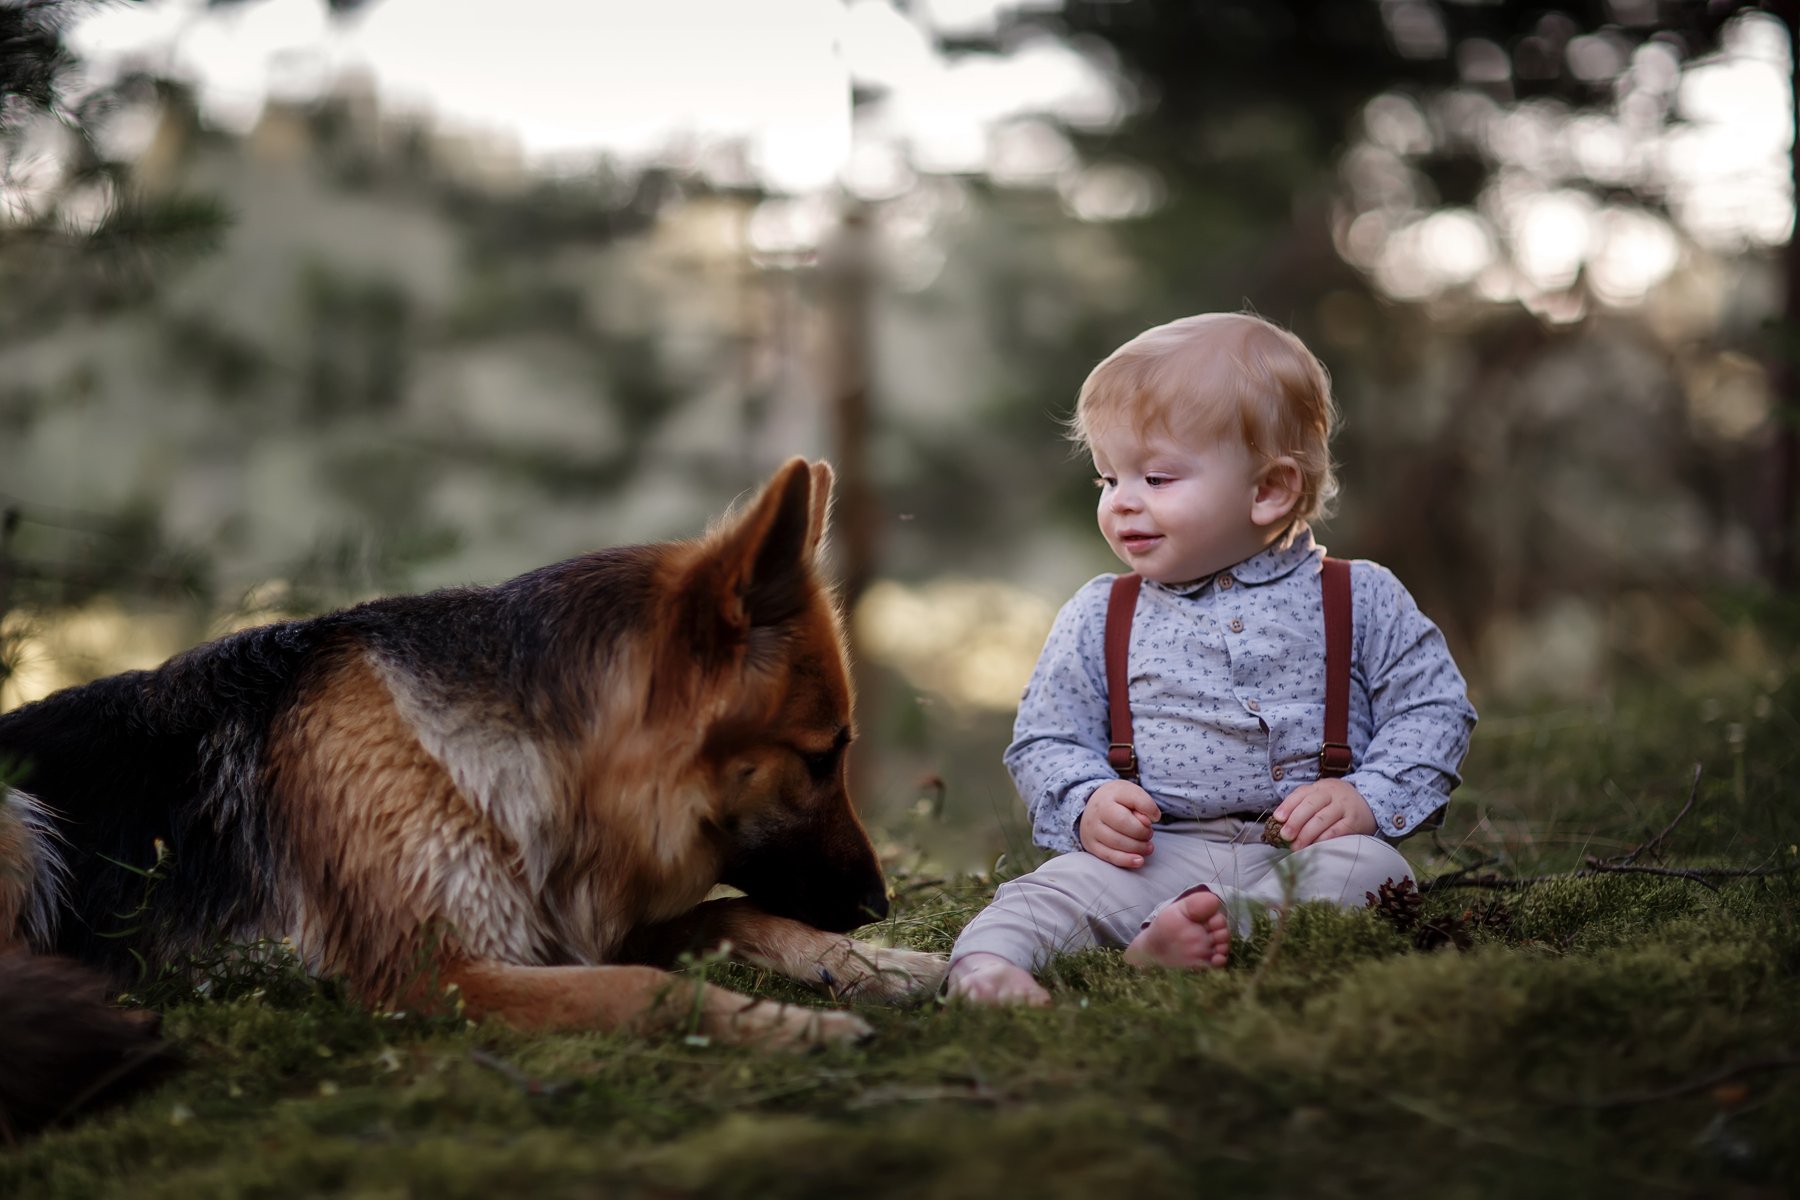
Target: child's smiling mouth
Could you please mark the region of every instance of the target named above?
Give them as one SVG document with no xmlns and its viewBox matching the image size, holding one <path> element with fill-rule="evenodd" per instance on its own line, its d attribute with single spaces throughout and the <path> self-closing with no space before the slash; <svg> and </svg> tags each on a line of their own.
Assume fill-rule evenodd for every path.
<svg viewBox="0 0 1800 1200">
<path fill-rule="evenodd" d="M 1121 543 L 1127 550 L 1139 552 L 1149 549 L 1162 540 L 1162 535 L 1137 532 L 1128 532 L 1120 535 L 1119 539 Z"/>
</svg>

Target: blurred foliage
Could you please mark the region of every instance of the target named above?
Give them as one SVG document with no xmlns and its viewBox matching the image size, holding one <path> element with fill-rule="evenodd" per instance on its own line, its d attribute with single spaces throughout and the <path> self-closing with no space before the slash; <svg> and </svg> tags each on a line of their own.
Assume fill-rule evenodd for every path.
<svg viewBox="0 0 1800 1200">
<path fill-rule="evenodd" d="M 1130 299 L 1033 337 L 1029 321 L 1000 317 L 997 334 L 1014 369 L 995 428 L 1065 411 L 1088 366 L 1145 326 L 1188 312 L 1249 307 L 1298 331 L 1332 368 L 1347 423 L 1338 444 L 1346 496 L 1333 543 L 1392 565 L 1446 630 L 1465 662 L 1480 662 L 1480 641 L 1496 616 L 1541 616 L 1559 593 L 1597 600 L 1662 579 L 1746 574 L 1748 538 L 1790 537 L 1796 496 L 1766 469 L 1769 429 L 1735 443 L 1706 435 L 1683 397 L 1702 360 L 1726 350 L 1776 364 L 1775 339 L 1800 313 L 1742 313 L 1706 332 L 1704 344 L 1659 344 L 1633 313 L 1597 313 L 1579 325 L 1550 323 L 1514 305 L 1397 306 L 1342 259 L 1332 239 L 1345 188 L 1337 173 L 1370 98 L 1395 92 L 1425 100 L 1454 88 L 1502 102 L 1550 101 L 1565 115 L 1615 102 L 1618 72 L 1577 73 L 1571 47 L 1584 37 L 1625 63 L 1633 47 L 1654 40 L 1688 63 L 1707 56 L 1734 15 L 1763 8 L 1794 24 L 1791 4 L 1587 3 L 1549 9 L 1530 3 L 1288 3 L 1073 0 L 1054 11 L 1022 10 L 985 47 L 1037 30 L 1106 47 L 1139 103 L 1120 128 L 1092 135 L 1069 131 L 1087 163 L 1143 164 L 1167 191 L 1158 207 L 1119 229 L 1134 271 Z M 1426 204 L 1470 204 L 1499 169 L 1476 140 L 1443 139 L 1413 164 L 1426 175 Z M 1707 548 L 1623 551 L 1693 522 Z M 1501 56 L 1508 69 L 1483 79 L 1464 53 L 1474 44 Z M 1578 177 L 1567 182 L 1614 203 L 1631 189 Z M 1003 290 L 1016 312 L 1033 303 L 1034 281 L 1012 280 Z M 1665 212 L 1665 196 L 1650 186 L 1629 195 L 1630 204 Z M 1550 402 L 1537 381 L 1554 377 L 1564 396 Z M 1664 515 L 1626 532 L 1632 516 L 1662 509 Z M 1629 395 L 1658 395 L 1646 415 Z M 1591 488 L 1558 477 L 1586 470 Z M 1647 419 L 1653 431 L 1620 432 Z M 1085 496 L 1069 488 L 1070 513 Z"/>
<path fill-rule="evenodd" d="M 1116 54 L 1143 104 L 1123 130 L 1088 145 L 1088 153 L 1138 156 L 1168 178 L 1178 204 L 1208 201 L 1240 227 L 1285 225 L 1300 205 L 1315 204 L 1332 188 L 1327 177 L 1368 100 L 1385 91 L 1435 92 L 1455 88 L 1501 101 L 1551 100 L 1571 110 L 1606 108 L 1616 100 L 1619 72 L 1636 46 L 1653 41 L 1669 47 L 1681 61 L 1694 61 L 1715 49 L 1725 24 L 1740 12 L 1766 10 L 1792 21 L 1792 4 L 1734 0 L 1693 3 L 1682 0 L 1590 0 L 1551 8 L 1518 0 L 1450 4 L 1431 0 L 1295 0 L 1277 5 L 1238 0 L 1194 5 L 1177 0 L 1069 0 L 1054 15 L 1021 14 L 1019 24 L 1046 26 L 1062 36 L 1098 40 Z M 1448 142 L 1422 164 L 1443 204 L 1472 203 L 1493 168 L 1473 142 Z M 1586 37 L 1615 64 L 1608 70 L 1578 71 L 1571 45 Z M 1480 57 L 1481 51 L 1498 55 L 1498 66 Z M 1171 264 L 1177 277 L 1192 263 Z"/>
<path fill-rule="evenodd" d="M 849 209 L 867 216 L 873 373 L 866 479 L 877 509 L 862 555 L 902 582 L 974 575 L 1057 601 L 1112 560 L 1091 528 L 1091 493 L 1059 426 L 1091 365 L 1142 328 L 1191 311 L 1251 307 L 1297 330 L 1330 366 L 1347 420 L 1337 445 L 1346 497 L 1322 540 L 1391 565 L 1445 630 L 1480 694 L 1595 699 L 1623 672 L 1652 676 L 1700 659 L 1749 670 L 1769 636 L 1731 607 L 1754 595 L 1754 530 L 1767 501 L 1769 349 L 1780 340 L 1780 263 L 1768 252 L 1688 252 L 1661 307 L 1589 307 L 1575 320 L 1461 294 L 1400 303 L 1343 255 L 1344 163 L 1374 98 L 1474 89 L 1498 102 L 1553 101 L 1564 114 L 1605 108 L 1609 84 L 1571 70 L 1570 46 L 1595 37 L 1621 54 L 1653 40 L 1698 63 L 1745 4 L 1595 3 L 1549 11 L 1521 4 L 1097 1 L 1015 10 L 994 37 L 946 44 L 954 56 L 1048 35 L 1110 66 L 1133 104 L 1116 129 L 1064 129 L 1077 157 L 1055 185 L 925 175 L 885 200 L 805 202 L 710 180 L 688 160 L 634 171 L 611 162 L 536 176 L 348 81 L 314 105 L 273 103 L 242 137 L 208 127 L 184 85 L 130 76 L 92 96 L 60 88 L 69 60 L 56 24 L 83 4 L 7 5 L 7 162 L 25 164 L 27 122 L 51 114 L 71 166 L 20 220 L 0 226 L 0 485 L 23 519 L 10 545 L 10 602 L 44 627 L 110 594 L 127 609 L 184 605 L 183 637 L 384 592 L 500 577 L 602 543 L 691 534 L 787 453 L 831 453 L 830 383 L 844 309 L 824 269 Z M 878 809 L 905 810 L 922 775 L 954 779 L 952 814 L 984 829 L 1016 803 L 994 761 L 1007 717 L 916 688 L 885 666 L 864 682 Z M 1446 143 L 1412 159 L 1423 207 L 1468 203 L 1496 170 L 1472 143 Z M 1152 200 L 1110 220 L 1081 215 L 1065 184 L 1118 167 Z M 757 236 L 764 219 L 796 208 L 812 213 L 814 241 L 771 251 Z M 106 120 L 150 115 L 134 164 L 107 158 Z M 1501 49 L 1513 67 L 1505 82 L 1471 80 L 1460 50 L 1476 40 Z M 1750 413 L 1722 426 L 1706 409 L 1724 398 Z"/>
<path fill-rule="evenodd" d="M 230 218 L 215 197 L 178 193 L 144 195 L 129 187 L 131 164 L 109 157 L 98 138 L 99 129 L 123 106 L 155 92 L 159 85 L 143 75 L 129 75 L 108 86 L 88 87 L 65 40 L 67 27 L 97 6 L 94 0 L 10 0 L 0 7 L 0 201 L 8 211 L 0 226 L 0 325 L 16 333 L 49 328 L 73 314 L 143 300 L 152 292 L 162 263 L 211 249 Z"/>
<path fill-rule="evenodd" d="M 384 279 L 345 279 L 324 266 L 312 265 L 303 271 L 299 283 L 301 315 L 307 345 L 301 371 L 302 409 L 307 419 L 325 421 L 353 412 L 378 412 L 399 405 L 404 384 L 404 346 L 410 314 L 409 298 L 398 286 Z"/>
</svg>

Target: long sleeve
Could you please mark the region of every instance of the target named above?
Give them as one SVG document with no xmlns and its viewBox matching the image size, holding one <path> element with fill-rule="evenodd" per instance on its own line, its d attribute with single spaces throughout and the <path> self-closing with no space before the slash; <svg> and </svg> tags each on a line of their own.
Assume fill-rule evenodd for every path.
<svg viewBox="0 0 1800 1200">
<path fill-rule="evenodd" d="M 1355 771 L 1345 778 L 1369 803 L 1381 834 L 1395 841 L 1416 831 L 1437 815 L 1460 780 L 1458 773 L 1477 717 L 1462 678 L 1437 627 L 1422 612 L 1393 573 L 1373 562 L 1358 561 L 1357 664 L 1363 674 L 1370 707 L 1372 737 Z"/>
<path fill-rule="evenodd" d="M 1003 759 L 1033 821 L 1033 842 L 1047 849 L 1066 853 L 1080 848 L 1075 826 L 1089 798 L 1102 782 L 1118 777 L 1106 761 L 1108 725 L 1103 646 L 1104 613 L 1112 576 L 1102 576 L 1083 587 L 1060 611 L 1022 697 L 1015 724 L 1014 738 Z"/>
</svg>

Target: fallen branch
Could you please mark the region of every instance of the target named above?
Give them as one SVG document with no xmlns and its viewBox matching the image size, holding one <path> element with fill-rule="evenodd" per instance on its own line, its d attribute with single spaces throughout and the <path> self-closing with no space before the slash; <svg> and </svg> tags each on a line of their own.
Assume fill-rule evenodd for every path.
<svg viewBox="0 0 1800 1200">
<path fill-rule="evenodd" d="M 1632 863 L 1647 850 L 1660 852 L 1661 844 L 1674 830 L 1693 808 L 1697 800 L 1703 771 L 1703 764 L 1695 763 L 1689 795 L 1683 807 L 1673 820 L 1659 834 L 1626 854 L 1610 861 L 1619 866 L 1625 866 Z"/>
<path fill-rule="evenodd" d="M 895 883 L 893 887 L 893 897 L 897 898 L 932 889 L 942 889 L 948 881 L 942 876 L 927 876 L 929 877 L 905 878 Z"/>
<path fill-rule="evenodd" d="M 1719 886 L 1713 881 L 1790 874 L 1800 869 L 1800 862 L 1779 866 L 1743 867 L 1680 867 L 1639 864 L 1635 861 L 1646 852 L 1660 854 L 1662 844 L 1694 807 L 1698 796 L 1702 773 L 1702 766 L 1696 763 L 1688 798 L 1681 810 L 1660 833 L 1622 855 L 1604 859 L 1589 854 L 1582 867 L 1566 872 L 1521 877 L 1500 875 L 1494 872 L 1478 875 L 1471 873 L 1495 860 L 1489 859 L 1471 866 L 1464 866 L 1418 883 L 1417 890 L 1421 893 L 1458 888 L 1479 888 L 1493 890 L 1515 890 L 1550 882 L 1617 873 L 1645 874 L 1690 880 L 1716 892 Z"/>
<path fill-rule="evenodd" d="M 900 1084 L 881 1085 L 867 1090 L 849 1099 L 845 1105 L 848 1109 L 856 1110 L 901 1103 L 934 1103 L 944 1101 L 961 1101 L 981 1104 L 998 1105 L 1008 1098 L 977 1082 L 963 1085 L 911 1086 Z"/>
<path fill-rule="evenodd" d="M 1456 886 L 1458 881 L 1472 877 L 1474 872 L 1486 867 L 1495 865 L 1501 860 L 1496 856 L 1484 856 L 1478 860 L 1426 881 L 1426 885 L 1419 888 L 1422 893 L 1432 885 L 1446 888 Z M 1491 872 L 1489 877 L 1494 877 Z"/>
<path fill-rule="evenodd" d="M 1775 1056 L 1741 1063 L 1680 1083 L 1663 1088 L 1591 1097 L 1557 1098 L 1552 1102 L 1570 1107 L 1611 1108 L 1659 1102 L 1712 1088 L 1744 1075 L 1800 1067 L 1800 1056 Z"/>
<path fill-rule="evenodd" d="M 1428 879 L 1419 885 L 1421 893 L 1439 889 L 1478 888 L 1494 890 L 1516 890 L 1543 883 L 1617 873 L 1649 874 L 1690 880 L 1717 892 L 1716 880 L 1781 875 L 1800 870 L 1800 863 L 1776 867 L 1733 868 L 1723 867 L 1657 867 L 1602 863 L 1587 866 L 1568 872 L 1520 877 L 1510 877 L 1491 874 L 1463 878 L 1452 875 Z"/>
<path fill-rule="evenodd" d="M 534 1078 L 507 1060 L 476 1047 L 469 1052 L 470 1060 L 503 1076 L 518 1086 L 528 1095 L 554 1096 L 569 1089 L 573 1084 L 568 1081 L 545 1081 Z"/>
</svg>

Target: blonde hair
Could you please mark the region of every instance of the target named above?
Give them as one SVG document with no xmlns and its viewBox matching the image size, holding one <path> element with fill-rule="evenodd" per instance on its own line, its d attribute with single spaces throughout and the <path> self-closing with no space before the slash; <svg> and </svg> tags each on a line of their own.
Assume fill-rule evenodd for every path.
<svg viewBox="0 0 1800 1200">
<path fill-rule="evenodd" d="M 1286 455 L 1298 464 L 1302 480 L 1300 496 L 1291 515 L 1291 527 L 1329 514 L 1339 488 L 1328 446 L 1339 420 L 1326 369 L 1296 335 L 1254 314 L 1209 313 L 1182 318 L 1141 333 L 1111 353 L 1086 377 L 1069 428 L 1069 437 L 1091 451 L 1095 435 L 1121 420 L 1142 431 L 1159 429 L 1177 437 L 1216 440 L 1236 435 L 1255 459 L 1265 463 Z"/>
</svg>

